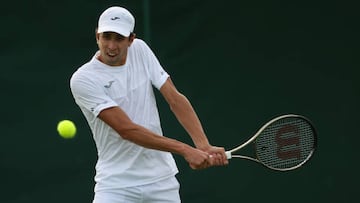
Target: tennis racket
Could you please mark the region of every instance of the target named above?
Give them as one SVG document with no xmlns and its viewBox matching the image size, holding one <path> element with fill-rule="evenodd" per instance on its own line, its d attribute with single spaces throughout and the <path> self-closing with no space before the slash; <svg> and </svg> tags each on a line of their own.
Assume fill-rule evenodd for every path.
<svg viewBox="0 0 360 203">
<path fill-rule="evenodd" d="M 277 117 L 271 120 L 258 130 L 255 135 L 246 142 L 241 145 L 226 152 L 227 159 L 235 158 L 239 158 L 253 161 L 259 163 L 268 168 L 279 171 L 287 171 L 299 168 L 311 158 L 315 150 L 317 144 L 316 131 L 310 120 L 305 117 L 300 115 L 289 114 Z M 252 143 L 255 150 L 255 155 L 252 157 L 238 154 L 239 150 Z"/>
</svg>

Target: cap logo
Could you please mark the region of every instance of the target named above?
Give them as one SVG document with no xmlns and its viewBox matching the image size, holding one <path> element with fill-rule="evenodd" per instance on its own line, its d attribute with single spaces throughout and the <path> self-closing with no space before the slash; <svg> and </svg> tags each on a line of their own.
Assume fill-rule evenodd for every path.
<svg viewBox="0 0 360 203">
<path fill-rule="evenodd" d="M 115 20 L 120 19 L 120 17 L 112 17 L 111 20 Z"/>
</svg>

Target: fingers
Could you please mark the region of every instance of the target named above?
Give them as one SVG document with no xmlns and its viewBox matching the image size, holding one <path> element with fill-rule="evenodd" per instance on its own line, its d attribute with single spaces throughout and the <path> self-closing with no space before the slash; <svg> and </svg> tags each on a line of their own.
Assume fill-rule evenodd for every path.
<svg viewBox="0 0 360 203">
<path fill-rule="evenodd" d="M 212 147 L 205 152 L 205 151 L 197 150 L 197 149 L 191 153 L 189 157 L 186 158 L 191 168 L 197 170 L 208 168 L 214 166 L 224 166 L 228 164 L 228 160 L 226 156 L 224 148 L 218 147 Z"/>
<path fill-rule="evenodd" d="M 224 159 L 223 155 L 220 153 L 216 154 L 212 154 L 209 158 L 209 161 L 211 166 L 223 166 L 228 164 L 228 162 L 227 158 Z"/>
<path fill-rule="evenodd" d="M 210 153 L 210 157 L 209 155 L 210 161 L 209 161 L 211 165 L 212 166 L 223 166 L 228 164 L 228 160 L 226 156 L 224 148 L 218 147 L 212 147 L 212 148 L 209 153 Z"/>
<path fill-rule="evenodd" d="M 207 159 L 206 159 L 201 163 L 196 165 L 194 164 L 190 165 L 192 169 L 200 170 L 201 169 L 205 169 L 214 166 L 223 166 L 228 164 L 227 159 L 223 160 L 223 156 L 220 154 L 211 154 L 209 155 L 208 155 Z"/>
</svg>

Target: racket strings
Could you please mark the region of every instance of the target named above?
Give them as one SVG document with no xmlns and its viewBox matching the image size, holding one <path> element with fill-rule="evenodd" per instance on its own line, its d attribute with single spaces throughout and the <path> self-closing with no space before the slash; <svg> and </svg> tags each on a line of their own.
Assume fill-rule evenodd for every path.
<svg viewBox="0 0 360 203">
<path fill-rule="evenodd" d="M 307 160 L 311 155 L 314 148 L 315 143 L 314 136 L 314 131 L 312 127 L 306 120 L 298 118 L 291 118 L 287 118 L 281 119 L 271 124 L 264 129 L 258 137 L 256 141 L 255 148 L 256 153 L 258 158 L 260 162 L 271 168 L 278 169 L 287 169 L 299 166 Z"/>
</svg>

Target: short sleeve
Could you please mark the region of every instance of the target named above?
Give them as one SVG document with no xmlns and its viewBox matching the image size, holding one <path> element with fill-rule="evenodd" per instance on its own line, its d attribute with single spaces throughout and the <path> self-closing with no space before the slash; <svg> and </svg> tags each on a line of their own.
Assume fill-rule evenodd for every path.
<svg viewBox="0 0 360 203">
<path fill-rule="evenodd" d="M 78 104 L 81 109 L 85 109 L 90 112 L 96 117 L 97 117 L 99 113 L 103 110 L 117 105 L 109 96 L 108 97 L 102 88 L 101 90 L 101 86 L 97 85 L 93 82 L 92 81 L 78 75 L 74 74 L 70 81 L 70 85 L 71 91 L 76 103 Z"/>
<path fill-rule="evenodd" d="M 153 85 L 154 86 L 158 89 L 162 88 L 161 87 L 165 82 L 169 76 L 169 75 L 164 69 L 155 55 L 148 45 L 144 42 L 140 40 L 140 44 L 143 56 L 145 60 L 148 73 L 151 81 Z"/>
</svg>

